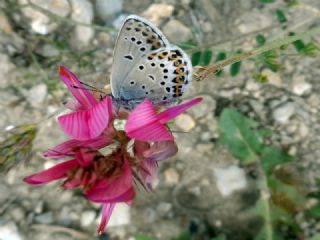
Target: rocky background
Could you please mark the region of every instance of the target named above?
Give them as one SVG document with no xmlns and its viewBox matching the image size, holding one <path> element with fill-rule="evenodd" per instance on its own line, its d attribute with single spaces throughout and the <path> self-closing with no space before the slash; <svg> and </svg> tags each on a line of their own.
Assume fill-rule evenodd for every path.
<svg viewBox="0 0 320 240">
<path fill-rule="evenodd" d="M 137 185 L 137 197 L 131 209 L 124 205 L 118 205 L 107 229 L 108 234 L 98 237 L 96 231 L 100 218 L 100 206 L 90 203 L 78 191 L 61 191 L 58 183 L 38 187 L 28 186 L 22 182 L 22 177 L 51 166 L 56 162 L 42 158 L 41 152 L 63 141 L 65 137 L 52 115 L 61 109 L 63 101 L 70 97 L 60 80 L 57 71 L 59 65 L 65 65 L 78 75 L 82 81 L 100 88 L 108 84 L 115 38 L 122 21 L 129 14 L 141 15 L 153 21 L 173 44 L 193 42 L 200 46 L 212 46 L 213 52 L 223 50 L 231 52 L 254 47 L 256 34 L 263 33 L 270 40 L 284 35 L 284 31 L 278 24 L 273 11 L 284 2 L 278 1 L 273 4 L 264 5 L 255 0 L 181 0 L 177 1 L 169 0 L 158 1 L 144 0 L 33 0 L 31 5 L 26 6 L 27 0 L 2 0 L 0 6 L 0 128 L 3 132 L 9 126 L 38 121 L 40 129 L 34 144 L 34 156 L 28 164 L 19 166 L 0 178 L 0 240 L 99 239 L 133 239 L 138 232 L 161 239 L 172 239 L 190 227 L 198 234 L 198 239 L 205 239 L 216 231 L 228 232 L 230 239 L 250 239 L 250 222 L 241 214 L 253 197 L 253 181 L 226 149 L 216 144 L 219 134 L 217 130 L 217 116 L 225 106 L 232 106 L 273 130 L 272 143 L 287 148 L 290 154 L 298 156 L 299 175 L 310 189 L 316 190 L 320 174 L 320 58 L 302 58 L 293 54 L 281 54 L 282 69 L 277 73 L 267 70 L 262 71 L 269 79 L 269 83 L 261 84 L 254 81 L 251 74 L 256 70 L 253 60 L 244 61 L 240 72 L 235 78 L 226 73 L 218 78 L 211 78 L 203 82 L 194 82 L 186 97 L 203 96 L 204 102 L 175 120 L 176 137 L 179 148 L 178 156 L 160 164 L 159 181 L 155 193 L 148 193 Z M 289 30 L 303 31 L 320 22 L 320 0 L 300 0 L 301 4 L 290 11 L 288 17 Z M 301 224 L 308 237 L 320 230 L 320 223 L 302 221 Z M 319 44 L 320 34 L 313 39 Z"/>
</svg>

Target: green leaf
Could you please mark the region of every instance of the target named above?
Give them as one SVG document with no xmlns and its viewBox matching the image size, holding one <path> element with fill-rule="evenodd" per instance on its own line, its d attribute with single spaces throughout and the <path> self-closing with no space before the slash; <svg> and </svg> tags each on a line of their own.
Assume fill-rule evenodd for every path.
<svg viewBox="0 0 320 240">
<path fill-rule="evenodd" d="M 261 34 L 260 34 L 256 36 L 256 41 L 259 46 L 261 46 L 265 44 L 266 40 L 266 38 Z"/>
<path fill-rule="evenodd" d="M 317 205 L 310 209 L 305 212 L 305 215 L 310 218 L 316 218 L 320 219 L 320 205 Z"/>
<path fill-rule="evenodd" d="M 203 52 L 198 51 L 200 52 L 196 52 L 192 54 L 191 59 L 192 65 L 195 66 L 199 65 L 202 53 Z"/>
<path fill-rule="evenodd" d="M 284 164 L 285 163 L 294 160 L 292 159 L 294 158 L 284 151 L 278 148 L 274 147 L 265 147 L 262 151 L 261 155 L 261 159 L 263 168 L 266 173 L 271 173 L 273 169 L 273 168 L 280 164 Z"/>
<path fill-rule="evenodd" d="M 287 22 L 287 19 L 284 12 L 280 9 L 276 9 L 276 13 L 277 17 L 279 23 L 283 24 Z"/>
<path fill-rule="evenodd" d="M 137 234 L 134 238 L 134 240 L 157 240 L 155 238 L 149 237 L 145 235 L 141 234 Z"/>
<path fill-rule="evenodd" d="M 181 233 L 179 237 L 178 235 L 178 237 L 173 239 L 174 240 L 191 240 L 191 236 L 189 231 L 184 231 L 186 232 Z"/>
<path fill-rule="evenodd" d="M 259 0 L 259 2 L 266 4 L 271 3 L 273 3 L 277 0 Z"/>
<path fill-rule="evenodd" d="M 227 57 L 225 52 L 220 52 L 217 54 L 216 61 L 216 62 L 221 61 L 226 59 L 226 57 Z M 216 75 L 219 76 L 222 74 L 223 70 L 221 70 L 217 72 Z"/>
<path fill-rule="evenodd" d="M 262 60 L 265 66 L 269 68 L 270 69 L 275 72 L 279 70 L 280 66 L 280 64 L 277 59 L 278 55 L 276 51 L 274 50 L 269 50 L 271 51 L 264 52 L 262 55 Z"/>
<path fill-rule="evenodd" d="M 210 64 L 212 57 L 212 51 L 211 49 L 207 49 L 203 52 L 202 59 L 203 65 L 205 66 Z"/>
<path fill-rule="evenodd" d="M 235 76 L 239 73 L 241 66 L 241 61 L 238 62 L 234 63 L 233 63 L 230 68 L 230 74 L 233 78 Z"/>
<path fill-rule="evenodd" d="M 234 110 L 226 108 L 222 113 L 219 120 L 219 124 L 220 138 L 221 143 L 228 146 L 232 154 L 240 160 L 244 164 L 252 162 L 257 160 L 257 154 L 261 153 L 262 147 L 262 140 L 258 133 L 252 129 L 258 125 L 254 121 L 244 116 L 238 112 Z"/>
<path fill-rule="evenodd" d="M 304 48 L 303 49 L 303 53 L 308 56 L 313 57 L 315 57 L 317 54 L 318 48 L 316 44 L 312 42 L 311 42 L 307 44 L 306 44 Z"/>
<path fill-rule="evenodd" d="M 311 240 L 320 240 L 320 233 L 318 233 L 312 237 Z"/>
<path fill-rule="evenodd" d="M 253 73 L 253 74 L 252 76 L 255 81 L 259 83 L 266 83 L 268 82 L 268 78 L 267 76 L 260 73 Z"/>
</svg>

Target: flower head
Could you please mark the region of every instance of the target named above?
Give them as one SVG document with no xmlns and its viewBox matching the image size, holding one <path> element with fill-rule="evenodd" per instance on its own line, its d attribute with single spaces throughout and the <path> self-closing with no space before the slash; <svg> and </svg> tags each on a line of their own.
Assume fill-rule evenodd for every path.
<svg viewBox="0 0 320 240">
<path fill-rule="evenodd" d="M 53 167 L 24 178 L 25 182 L 35 185 L 44 184 L 56 180 L 63 179 L 62 187 L 66 189 L 81 188 L 85 196 L 91 201 L 102 204 L 102 217 L 98 232 L 102 232 L 106 226 L 116 204 L 120 202 L 131 204 L 135 196 L 134 179 L 141 183 L 148 190 L 153 190 L 156 177 L 158 161 L 166 160 L 177 153 L 178 149 L 174 137 L 166 123 L 174 118 L 192 106 L 200 102 L 202 98 L 197 98 L 183 104 L 169 108 L 158 113 L 150 100 L 146 99 L 142 102 L 131 112 L 125 114 L 116 112 L 112 105 L 112 99 L 109 95 L 103 99 L 96 99 L 81 83 L 76 76 L 64 67 L 60 67 L 59 71 L 61 78 L 67 86 L 75 99 L 66 104 L 73 112 L 59 117 L 58 121 L 64 132 L 73 138 L 45 152 L 43 156 L 54 158 L 68 158 L 63 162 L 59 163 Z M 118 118 L 122 120 L 124 115 L 127 119 L 124 130 L 118 130 L 114 127 L 114 123 Z M 112 151 L 108 154 L 102 154 L 99 150 L 112 144 Z"/>
</svg>

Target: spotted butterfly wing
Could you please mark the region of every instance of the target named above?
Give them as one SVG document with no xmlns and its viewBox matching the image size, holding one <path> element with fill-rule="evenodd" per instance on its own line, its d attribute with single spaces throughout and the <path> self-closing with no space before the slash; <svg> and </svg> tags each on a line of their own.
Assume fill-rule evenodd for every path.
<svg viewBox="0 0 320 240">
<path fill-rule="evenodd" d="M 170 45 L 159 29 L 158 29 L 146 20 L 140 17 L 134 16 L 129 16 L 124 23 L 121 29 L 116 43 L 111 81 L 112 94 L 116 100 L 140 102 L 146 97 L 155 103 L 166 101 L 182 96 L 188 85 L 191 79 L 191 74 L 192 66 L 188 56 L 180 48 Z"/>
</svg>

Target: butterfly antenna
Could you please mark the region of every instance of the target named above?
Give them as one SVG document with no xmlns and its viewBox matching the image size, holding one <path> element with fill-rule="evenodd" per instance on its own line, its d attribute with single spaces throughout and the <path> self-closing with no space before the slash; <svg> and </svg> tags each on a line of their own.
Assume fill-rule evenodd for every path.
<svg viewBox="0 0 320 240">
<path fill-rule="evenodd" d="M 96 88 L 92 88 L 94 89 L 90 89 L 90 91 L 97 92 L 105 94 L 105 92 L 103 92 L 103 91 Z M 75 85 L 71 85 L 73 88 L 83 90 L 89 90 L 89 89 L 82 87 L 84 88 L 80 87 L 79 87 Z"/>
</svg>

